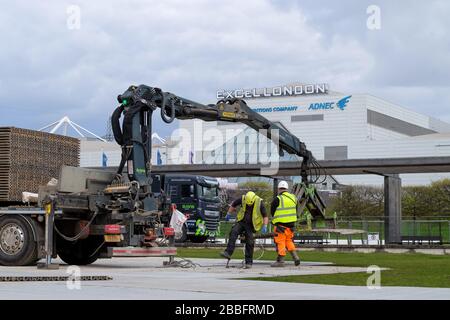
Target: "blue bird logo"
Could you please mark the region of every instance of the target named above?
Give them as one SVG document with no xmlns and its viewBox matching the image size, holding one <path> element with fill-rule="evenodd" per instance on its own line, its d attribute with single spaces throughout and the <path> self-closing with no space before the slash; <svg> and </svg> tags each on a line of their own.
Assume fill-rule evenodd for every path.
<svg viewBox="0 0 450 320">
<path fill-rule="evenodd" d="M 345 109 L 347 105 L 347 104 L 352 96 L 350 95 L 351 96 L 347 96 L 338 101 L 336 104 L 341 110 L 345 110 Z"/>
</svg>

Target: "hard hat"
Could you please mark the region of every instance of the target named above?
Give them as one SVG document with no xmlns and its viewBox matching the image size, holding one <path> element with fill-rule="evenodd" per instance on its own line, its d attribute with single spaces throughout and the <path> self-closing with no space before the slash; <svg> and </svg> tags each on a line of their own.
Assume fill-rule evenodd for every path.
<svg viewBox="0 0 450 320">
<path fill-rule="evenodd" d="M 257 196 L 256 195 L 254 192 L 250 191 L 245 195 L 245 203 L 248 205 L 253 205 L 255 201 Z"/>
<path fill-rule="evenodd" d="M 280 181 L 278 185 L 278 189 L 288 189 L 289 187 L 288 188 L 288 183 L 285 181 Z"/>
</svg>

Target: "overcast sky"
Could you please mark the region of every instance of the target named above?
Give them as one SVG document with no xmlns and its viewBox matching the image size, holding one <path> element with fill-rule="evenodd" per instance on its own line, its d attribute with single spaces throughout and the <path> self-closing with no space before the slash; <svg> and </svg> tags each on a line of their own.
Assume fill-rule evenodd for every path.
<svg viewBox="0 0 450 320">
<path fill-rule="evenodd" d="M 245 1 L 177 0 L 155 1 L 12 1 L 0 0 L 0 105 L 1 111 L 0 126 L 15 126 L 37 129 L 66 115 L 76 122 L 101 135 L 105 133 L 107 119 L 117 105 L 116 97 L 131 84 L 148 84 L 203 103 L 214 103 L 216 89 L 263 87 L 300 81 L 305 83 L 328 82 L 331 90 L 353 93 L 369 93 L 422 113 L 450 122 L 450 1 L 295 1 L 249 0 Z M 368 16 L 365 9 L 372 4 L 378 5 L 381 10 L 381 30 L 368 30 L 366 23 Z M 80 7 L 80 29 L 74 23 L 72 11 L 66 12 L 71 4 Z M 173 127 L 163 126 L 158 116 L 156 130 L 162 135 L 168 135 Z"/>
</svg>

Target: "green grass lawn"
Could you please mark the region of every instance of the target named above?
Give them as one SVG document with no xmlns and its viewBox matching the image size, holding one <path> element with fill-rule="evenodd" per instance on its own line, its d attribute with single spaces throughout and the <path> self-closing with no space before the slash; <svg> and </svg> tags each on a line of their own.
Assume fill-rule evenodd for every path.
<svg viewBox="0 0 450 320">
<path fill-rule="evenodd" d="M 341 253 L 313 251 L 308 251 L 302 252 L 300 248 L 300 256 L 303 261 L 331 262 L 338 266 L 361 267 L 365 268 L 372 265 L 390 269 L 381 272 L 381 286 L 401 286 L 450 288 L 450 256 L 439 256 L 420 254 L 411 254 L 369 253 L 371 254 L 357 253 Z M 346 273 L 326 275 L 313 275 L 285 276 L 266 278 L 254 278 L 254 280 L 307 283 L 318 284 L 343 285 L 356 286 L 365 286 L 369 274 L 365 273 Z M 220 249 L 211 249 L 201 248 L 197 249 L 183 248 L 178 248 L 178 256 L 182 257 L 197 258 L 219 258 Z M 277 254 L 272 251 L 265 251 L 263 258 L 265 260 L 275 260 Z M 237 259 L 243 259 L 243 255 L 242 250 L 237 249 L 233 257 Z"/>
</svg>

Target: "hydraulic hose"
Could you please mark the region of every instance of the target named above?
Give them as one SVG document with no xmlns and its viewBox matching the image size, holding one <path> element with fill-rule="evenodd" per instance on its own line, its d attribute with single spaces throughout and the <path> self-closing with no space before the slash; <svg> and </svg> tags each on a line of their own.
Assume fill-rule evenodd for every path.
<svg viewBox="0 0 450 320">
<path fill-rule="evenodd" d="M 169 99 L 170 112 L 170 116 L 167 115 L 166 108 L 166 99 L 164 95 L 164 93 L 162 96 L 161 115 L 162 120 L 166 123 L 169 124 L 173 122 L 175 118 L 175 100 L 172 98 Z"/>
<path fill-rule="evenodd" d="M 61 233 L 57 227 L 56 228 L 56 224 L 54 227 L 55 231 L 65 240 L 70 242 L 74 242 L 80 239 L 81 237 L 84 233 L 90 226 L 97 215 L 98 213 L 98 209 L 96 209 L 91 219 L 76 236 L 72 237 L 67 236 Z"/>
<path fill-rule="evenodd" d="M 113 134 L 115 139 L 118 144 L 122 146 L 123 144 L 123 134 L 120 126 L 120 122 L 119 120 L 124 109 L 125 108 L 121 105 L 117 107 L 111 117 L 111 122 Z"/>
</svg>

